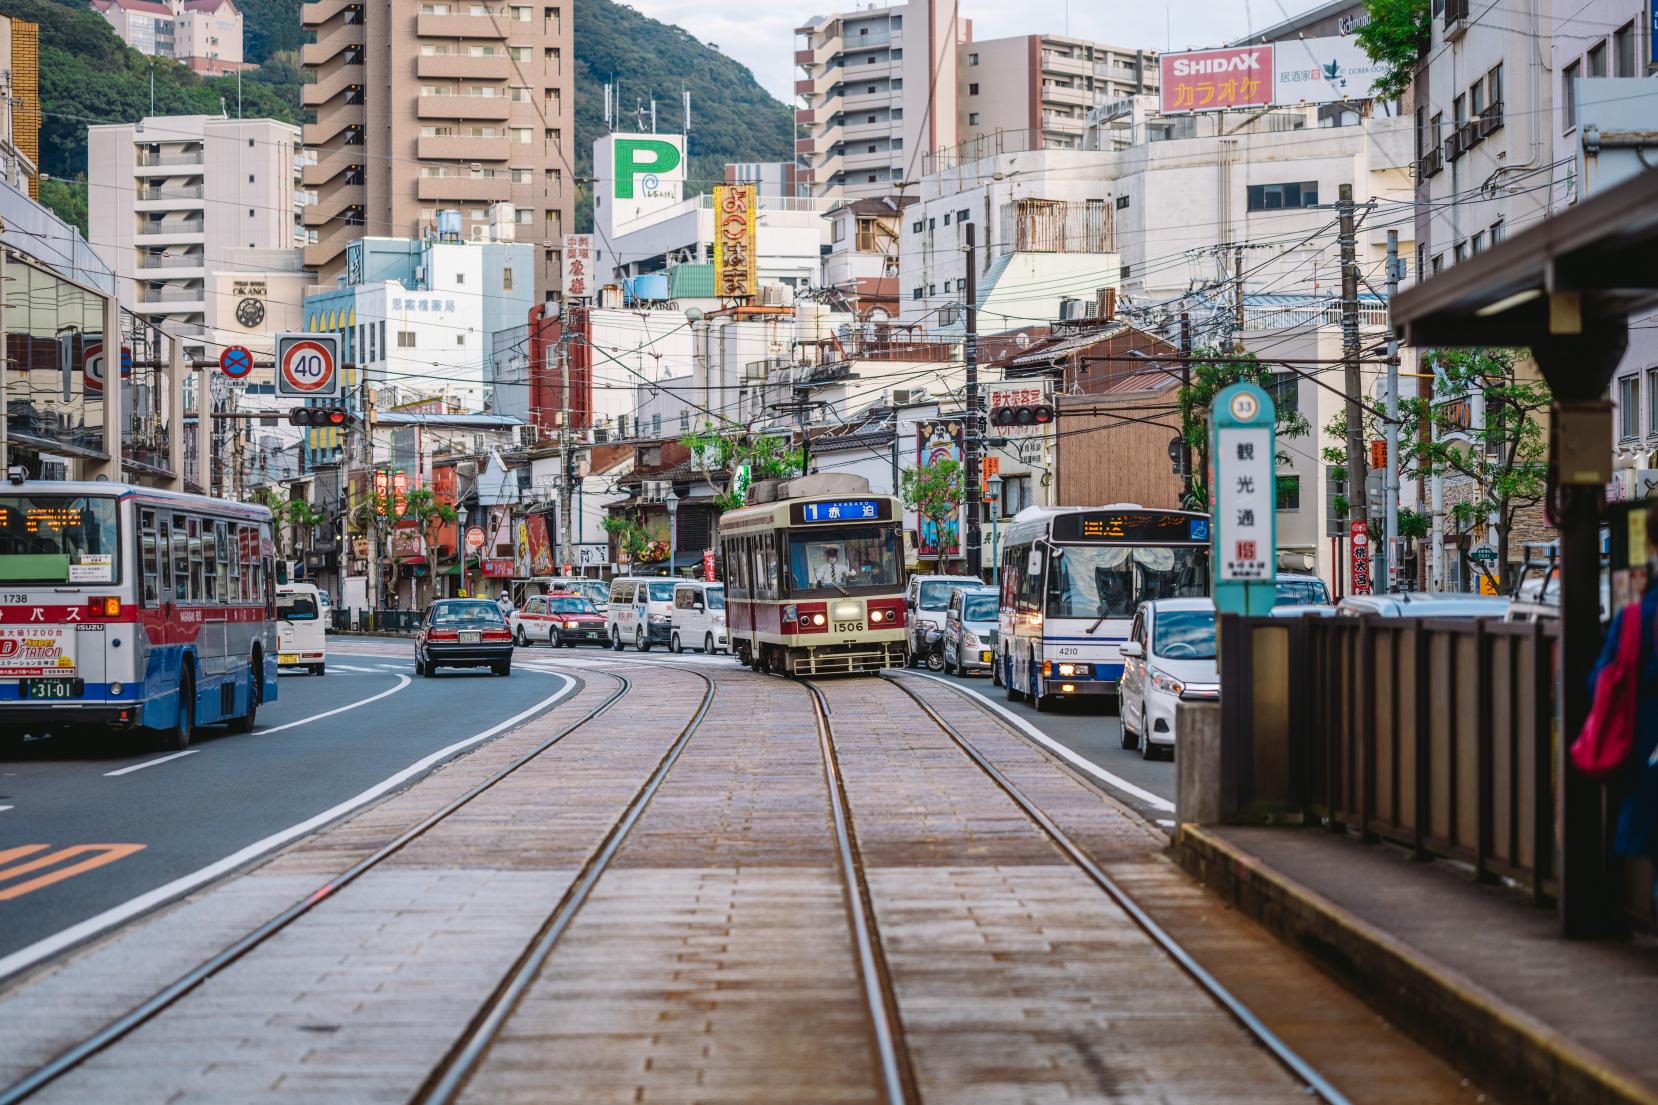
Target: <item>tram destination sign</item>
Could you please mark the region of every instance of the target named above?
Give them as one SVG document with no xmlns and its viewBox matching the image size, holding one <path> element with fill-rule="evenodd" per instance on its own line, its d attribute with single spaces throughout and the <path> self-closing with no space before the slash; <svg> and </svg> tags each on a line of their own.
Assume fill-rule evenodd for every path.
<svg viewBox="0 0 1658 1105">
<path fill-rule="evenodd" d="M 1058 542 L 1141 543 L 1204 545 L 1209 541 L 1208 519 L 1184 513 L 1149 510 L 1110 510 L 1081 512 L 1056 515 L 1052 521 L 1052 539 Z"/>
<path fill-rule="evenodd" d="M 859 498 L 855 499 L 820 500 L 791 504 L 790 524 L 817 524 L 839 522 L 886 521 L 891 519 L 890 501 L 880 498 Z"/>
</svg>

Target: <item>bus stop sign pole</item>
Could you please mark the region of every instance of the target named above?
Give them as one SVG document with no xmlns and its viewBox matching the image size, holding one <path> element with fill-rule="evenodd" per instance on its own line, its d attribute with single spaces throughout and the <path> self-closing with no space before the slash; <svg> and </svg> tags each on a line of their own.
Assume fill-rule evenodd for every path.
<svg viewBox="0 0 1658 1105">
<path fill-rule="evenodd" d="M 1256 385 L 1239 382 L 1220 391 L 1211 402 L 1209 441 L 1212 591 L 1218 614 L 1266 615 L 1276 601 L 1276 469 L 1275 414 L 1271 397 Z"/>
</svg>

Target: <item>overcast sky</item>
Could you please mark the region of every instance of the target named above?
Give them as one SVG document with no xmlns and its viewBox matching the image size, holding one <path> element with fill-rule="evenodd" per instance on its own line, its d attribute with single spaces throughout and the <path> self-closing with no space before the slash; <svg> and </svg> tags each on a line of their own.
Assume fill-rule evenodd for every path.
<svg viewBox="0 0 1658 1105">
<path fill-rule="evenodd" d="M 1124 47 L 1160 50 L 1219 45 L 1318 5 L 1321 0 L 961 0 L 960 16 L 973 23 L 973 37 L 980 40 L 1032 33 L 1066 33 Z M 797 0 L 623 0 L 642 13 L 665 22 L 674 23 L 748 66 L 762 85 L 784 102 L 793 104 L 793 29 L 814 15 L 861 6 L 857 1 L 839 4 Z"/>
</svg>

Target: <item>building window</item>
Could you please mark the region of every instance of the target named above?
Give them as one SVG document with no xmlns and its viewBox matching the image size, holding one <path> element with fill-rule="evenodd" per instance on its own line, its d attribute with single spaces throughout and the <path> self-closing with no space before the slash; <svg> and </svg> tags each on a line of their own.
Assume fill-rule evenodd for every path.
<svg viewBox="0 0 1658 1105">
<path fill-rule="evenodd" d="M 1118 210 L 1128 209 L 1130 205 L 1130 197 L 1126 195 L 1115 197 L 1115 208 Z"/>
<path fill-rule="evenodd" d="M 1486 79 L 1487 105 L 1484 113 L 1491 122 L 1493 129 L 1502 124 L 1503 106 L 1503 64 L 1498 62 L 1488 73 Z"/>
<path fill-rule="evenodd" d="M 1485 236 L 1483 231 L 1474 234 L 1470 242 L 1470 255 L 1476 255 L 1484 250 L 1485 246 Z"/>
<path fill-rule="evenodd" d="M 1587 55 L 1586 76 L 1592 78 L 1599 78 L 1607 76 L 1607 54 L 1606 43 L 1602 41 L 1589 49 Z"/>
<path fill-rule="evenodd" d="M 1500 219 L 1490 226 L 1490 243 L 1494 247 L 1503 239 L 1504 231 L 1504 221 Z"/>
<path fill-rule="evenodd" d="M 510 129 L 510 135 L 513 142 L 520 144 L 529 144 L 533 142 L 533 128 L 523 127 L 514 127 Z"/>
<path fill-rule="evenodd" d="M 979 126 L 980 114 L 976 112 L 972 113 L 969 113 L 969 117 L 968 121 L 970 126 Z"/>
<path fill-rule="evenodd" d="M 514 287 L 514 271 L 509 266 L 501 270 L 502 286 L 502 290 L 512 290 Z"/>
<path fill-rule="evenodd" d="M 943 216 L 943 225 L 947 226 L 950 225 L 951 219 L 951 213 L 947 211 Z"/>
<path fill-rule="evenodd" d="M 1431 263 L 1431 273 L 1436 274 L 1442 271 L 1444 262 L 1444 256 L 1442 253 L 1434 256 Z"/>
<path fill-rule="evenodd" d="M 1247 190 L 1247 210 L 1251 212 L 1309 207 L 1315 207 L 1318 202 L 1317 181 L 1249 186 Z"/>
<path fill-rule="evenodd" d="M 1658 436 L 1658 367 L 1646 369 L 1647 405 L 1647 432 L 1649 437 Z"/>
<path fill-rule="evenodd" d="M 456 346 L 464 346 L 466 343 L 466 338 L 465 334 L 456 334 Z"/>
<path fill-rule="evenodd" d="M 416 348 L 416 336 L 413 331 L 399 330 L 397 333 L 397 348 Z"/>
<path fill-rule="evenodd" d="M 513 46 L 509 48 L 509 56 L 511 60 L 519 62 L 528 62 L 533 60 L 533 53 L 531 47 L 517 46 Z"/>
<path fill-rule="evenodd" d="M 968 63 L 970 67 L 975 67 L 980 64 L 979 53 L 969 53 Z"/>
<path fill-rule="evenodd" d="M 1575 60 L 1563 69 L 1563 101 L 1565 113 L 1565 130 L 1572 130 L 1577 124 L 1577 108 L 1575 83 L 1581 74 L 1581 63 Z"/>
<path fill-rule="evenodd" d="M 1617 77 L 1635 77 L 1644 76 L 1636 68 L 1636 37 L 1635 24 L 1632 20 L 1613 34 L 1613 50 Z"/>
<path fill-rule="evenodd" d="M 970 221 L 971 217 L 970 209 L 961 209 L 956 212 L 956 220 L 958 224 Z"/>
<path fill-rule="evenodd" d="M 1621 440 L 1631 440 L 1639 437 L 1639 377 L 1632 375 L 1620 378 L 1618 383 L 1620 436 Z"/>
<path fill-rule="evenodd" d="M 916 286 L 912 291 L 912 300 L 920 301 L 923 297 L 923 288 L 920 286 Z"/>
<path fill-rule="evenodd" d="M 1298 511 L 1300 507 L 1300 477 L 1296 475 L 1281 475 L 1276 478 L 1276 511 Z"/>
<path fill-rule="evenodd" d="M 873 218 L 858 218 L 857 226 L 856 249 L 861 252 L 877 252 L 879 248 L 877 241 L 877 220 Z"/>
<path fill-rule="evenodd" d="M 969 95 L 978 95 L 980 87 L 978 83 L 970 83 L 969 88 Z"/>
<path fill-rule="evenodd" d="M 1120 268 L 1120 278 L 1122 281 L 1126 281 L 1130 278 L 1131 272 L 1131 264 L 1123 263 Z"/>
<path fill-rule="evenodd" d="M 923 231 L 924 227 L 924 223 L 920 220 L 916 220 L 912 225 L 912 232 L 919 233 Z"/>
</svg>

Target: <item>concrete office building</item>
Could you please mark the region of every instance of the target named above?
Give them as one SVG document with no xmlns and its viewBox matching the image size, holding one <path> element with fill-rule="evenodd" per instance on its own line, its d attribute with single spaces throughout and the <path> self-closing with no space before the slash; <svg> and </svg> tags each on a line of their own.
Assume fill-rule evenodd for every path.
<svg viewBox="0 0 1658 1105">
<path fill-rule="evenodd" d="M 395 0 L 318 0 L 303 7 L 304 26 L 316 39 L 303 48 L 303 62 L 315 80 L 304 87 L 303 104 L 316 118 L 305 126 L 305 140 L 315 159 L 304 171 L 305 186 L 317 191 L 317 202 L 306 211 L 307 263 L 329 281 L 343 273 L 346 243 L 365 236 L 417 237 L 435 226 L 438 209 L 460 209 L 465 239 L 489 237 L 490 205 L 506 201 L 516 208 L 516 238 L 536 250 L 535 293 L 544 301 L 558 289 L 561 236 L 573 225 L 570 141 L 574 138 L 570 11 L 563 5 L 505 3 L 485 5 Z"/>
<path fill-rule="evenodd" d="M 1095 106 L 1130 96 L 1154 92 L 1159 88 L 1158 55 L 1149 51 L 1125 49 L 1067 36 L 1029 35 L 967 43 L 958 47 L 957 90 L 961 142 L 989 141 L 1000 133 L 1004 150 L 1081 148 L 1088 112 Z"/>
<path fill-rule="evenodd" d="M 232 256 L 239 251 L 280 251 L 285 260 L 259 262 L 260 267 L 290 268 L 300 242 L 298 220 L 302 199 L 296 178 L 300 133 L 297 127 L 273 120 L 194 115 L 147 117 L 138 124 L 99 125 L 88 128 L 89 239 L 117 277 L 120 302 L 133 314 L 185 339 L 188 352 L 202 353 L 207 329 L 238 305 L 231 299 L 210 303 L 209 274 L 233 271 Z"/>
</svg>

